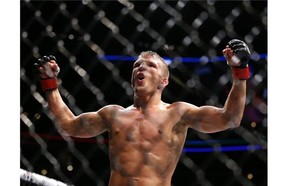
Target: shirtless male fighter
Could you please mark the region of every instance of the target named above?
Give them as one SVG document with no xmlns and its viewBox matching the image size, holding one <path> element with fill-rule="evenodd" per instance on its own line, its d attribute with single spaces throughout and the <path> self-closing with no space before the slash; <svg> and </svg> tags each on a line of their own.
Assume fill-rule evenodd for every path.
<svg viewBox="0 0 288 186">
<path fill-rule="evenodd" d="M 249 71 L 248 62 L 250 58 L 250 51 L 246 44 L 241 40 L 233 39 L 227 44 L 226 48 L 222 51 L 226 59 L 227 63 L 231 68 L 233 83 L 230 91 L 223 108 L 219 108 L 212 106 L 201 106 L 199 107 L 189 103 L 183 102 L 166 103 L 161 100 L 162 91 L 168 84 L 169 74 L 168 67 L 164 60 L 157 53 L 150 51 L 142 52 L 134 63 L 131 80 L 131 85 L 134 91 L 134 101 L 132 105 L 126 108 L 118 105 L 108 105 L 94 112 L 85 113 L 75 116 L 63 101 L 57 87 L 57 76 L 59 69 L 54 56 L 45 56 L 39 60 L 37 65 L 39 72 L 41 86 L 46 95 L 50 110 L 56 118 L 55 122 L 60 128 L 60 132 L 73 137 L 86 138 L 94 137 L 106 131 L 109 133 L 109 153 L 111 170 L 109 186 L 170 186 L 173 173 L 180 157 L 188 129 L 191 128 L 197 131 L 205 133 L 210 133 L 217 132 L 237 127 L 240 125 L 244 110 L 246 95 L 246 81 L 249 77 Z"/>
</svg>

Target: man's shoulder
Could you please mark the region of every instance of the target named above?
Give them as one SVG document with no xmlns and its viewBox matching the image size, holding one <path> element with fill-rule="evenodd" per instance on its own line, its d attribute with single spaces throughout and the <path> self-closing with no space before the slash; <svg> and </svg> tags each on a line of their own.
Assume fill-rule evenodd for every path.
<svg viewBox="0 0 288 186">
<path fill-rule="evenodd" d="M 121 110 L 124 110 L 125 108 L 119 105 L 113 104 L 109 104 L 111 105 L 107 105 L 103 107 L 99 110 L 99 112 L 110 113 L 114 113 Z"/>
<path fill-rule="evenodd" d="M 178 101 L 173 103 L 172 102 L 169 106 L 169 109 L 175 110 L 180 114 L 182 114 L 185 113 L 189 108 L 190 110 L 195 108 L 195 109 L 198 107 L 190 103 L 182 101 Z"/>
<path fill-rule="evenodd" d="M 176 101 L 178 102 L 174 102 L 170 104 L 169 103 L 169 107 L 175 107 L 176 108 L 185 107 L 190 106 L 188 107 L 192 106 L 196 106 L 192 104 L 187 102 L 181 101 Z"/>
</svg>

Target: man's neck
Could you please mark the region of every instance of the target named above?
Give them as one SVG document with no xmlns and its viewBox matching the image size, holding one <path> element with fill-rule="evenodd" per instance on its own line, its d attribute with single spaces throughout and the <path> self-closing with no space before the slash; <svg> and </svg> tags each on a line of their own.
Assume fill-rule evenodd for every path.
<svg viewBox="0 0 288 186">
<path fill-rule="evenodd" d="M 160 95 L 156 94 L 150 95 L 145 95 L 145 96 L 143 95 L 139 96 L 141 95 L 134 94 L 134 102 L 133 106 L 137 108 L 141 108 L 144 109 L 158 105 L 162 103 L 161 97 L 161 93 Z"/>
</svg>

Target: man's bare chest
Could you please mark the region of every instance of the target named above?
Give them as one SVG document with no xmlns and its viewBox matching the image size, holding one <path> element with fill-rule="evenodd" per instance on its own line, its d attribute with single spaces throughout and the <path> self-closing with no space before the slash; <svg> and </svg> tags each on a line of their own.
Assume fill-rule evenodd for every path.
<svg viewBox="0 0 288 186">
<path fill-rule="evenodd" d="M 138 140 L 156 140 L 164 135 L 168 133 L 170 133 L 171 129 L 170 125 L 172 124 L 163 118 L 159 117 L 157 119 L 156 115 L 152 115 L 146 116 L 138 114 L 133 114 L 135 115 L 126 115 L 118 119 L 114 121 L 116 122 L 112 124 L 111 131 L 112 135 L 116 135 L 125 136 L 125 139 L 130 142 Z"/>
<path fill-rule="evenodd" d="M 130 145 L 135 145 L 135 148 L 142 148 L 148 150 L 156 145 L 170 146 L 177 143 L 178 135 L 174 131 L 177 120 L 169 115 L 169 113 L 154 112 L 149 114 L 129 113 L 125 113 L 119 116 L 111 123 L 110 134 L 109 132 L 110 138 L 110 144 L 123 144 L 123 146 Z"/>
</svg>

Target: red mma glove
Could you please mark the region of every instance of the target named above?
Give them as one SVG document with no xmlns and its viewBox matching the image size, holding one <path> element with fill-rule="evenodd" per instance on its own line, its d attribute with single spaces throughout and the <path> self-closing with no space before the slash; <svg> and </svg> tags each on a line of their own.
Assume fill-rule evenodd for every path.
<svg viewBox="0 0 288 186">
<path fill-rule="evenodd" d="M 232 71 L 232 74 L 233 78 L 241 80 L 245 80 L 249 78 L 250 76 L 249 68 L 248 63 L 250 59 L 250 51 L 248 47 L 243 41 L 236 39 L 231 39 L 233 40 L 229 41 L 226 47 L 223 51 L 224 57 L 226 58 L 227 64 L 231 67 Z"/>
<path fill-rule="evenodd" d="M 57 76 L 60 71 L 60 69 L 56 62 L 56 60 L 55 56 L 49 55 L 51 56 L 43 56 L 42 58 L 38 59 L 38 62 L 34 64 L 36 67 L 39 73 L 40 79 L 41 77 L 40 84 L 42 89 L 45 93 L 48 89 L 49 90 L 58 88 L 58 85 Z"/>
</svg>

